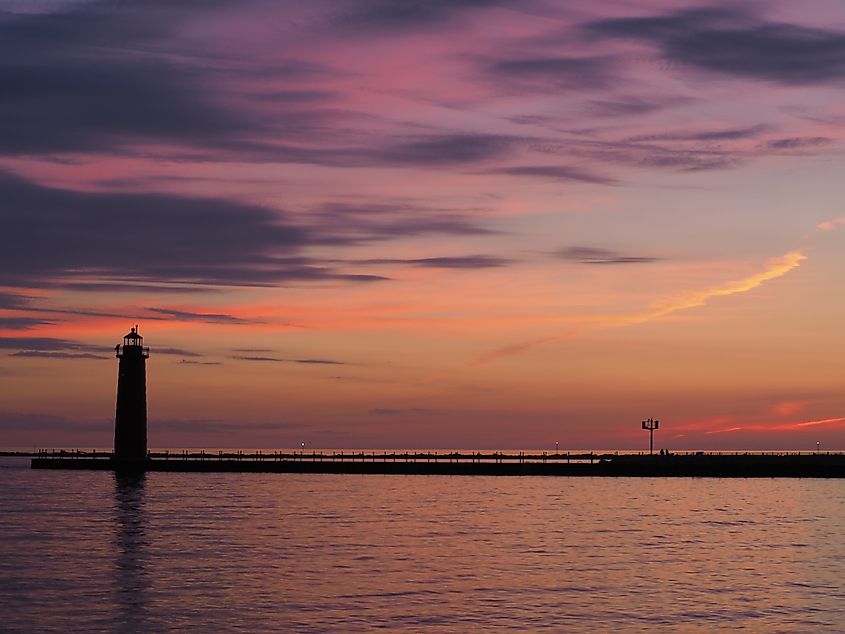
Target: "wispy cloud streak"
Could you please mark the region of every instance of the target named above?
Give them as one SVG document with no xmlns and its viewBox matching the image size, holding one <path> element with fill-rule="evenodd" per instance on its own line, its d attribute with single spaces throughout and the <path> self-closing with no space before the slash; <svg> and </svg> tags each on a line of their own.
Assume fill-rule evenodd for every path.
<svg viewBox="0 0 845 634">
<path fill-rule="evenodd" d="M 710 299 L 748 292 L 758 287 L 765 282 L 781 277 L 796 268 L 807 258 L 801 251 L 795 250 L 788 253 L 781 257 L 769 260 L 766 268 L 763 272 L 719 286 L 683 294 L 664 303 L 652 310 L 644 313 L 620 318 L 618 325 L 641 323 L 663 317 L 675 312 L 701 306 L 705 304 Z"/>
<path fill-rule="evenodd" d="M 714 429 L 704 432 L 708 435 L 711 435 L 744 431 L 775 432 L 780 431 L 788 432 L 791 431 L 800 431 L 809 428 L 821 426 L 832 426 L 845 424 L 845 417 L 836 417 L 834 418 L 819 419 L 806 421 L 775 424 L 738 424 L 723 428 Z"/>
<path fill-rule="evenodd" d="M 663 302 L 644 312 L 612 317 L 598 317 L 590 324 L 586 324 L 581 328 L 565 334 L 542 337 L 496 349 L 478 356 L 473 360 L 472 365 L 482 365 L 503 358 L 526 352 L 541 345 L 557 340 L 570 339 L 593 331 L 644 323 L 658 319 L 679 311 L 702 306 L 712 299 L 748 292 L 768 281 L 782 277 L 800 265 L 807 258 L 800 250 L 794 250 L 781 257 L 769 260 L 763 272 L 718 286 L 682 294 Z"/>
</svg>

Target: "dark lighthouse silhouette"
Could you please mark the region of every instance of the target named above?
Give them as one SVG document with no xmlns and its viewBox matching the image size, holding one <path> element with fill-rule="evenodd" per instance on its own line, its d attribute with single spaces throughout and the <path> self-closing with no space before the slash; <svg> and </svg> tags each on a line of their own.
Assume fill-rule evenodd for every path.
<svg viewBox="0 0 845 634">
<path fill-rule="evenodd" d="M 139 463 L 147 460 L 147 416 L 146 393 L 146 360 L 149 356 L 149 348 L 143 347 L 143 337 L 139 334 L 137 324 L 114 349 L 119 362 L 115 424 L 114 449 L 114 458 L 116 462 L 126 464 Z"/>
</svg>

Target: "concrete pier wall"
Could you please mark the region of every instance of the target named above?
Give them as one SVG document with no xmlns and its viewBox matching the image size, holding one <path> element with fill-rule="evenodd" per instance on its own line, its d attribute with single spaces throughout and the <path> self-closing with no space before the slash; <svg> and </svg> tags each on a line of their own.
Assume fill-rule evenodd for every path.
<svg viewBox="0 0 845 634">
<path fill-rule="evenodd" d="M 176 472 L 221 472 L 428 475 L 531 476 L 626 477 L 802 477 L 845 478 L 845 454 L 771 454 L 647 456 L 612 456 L 592 461 L 578 460 L 528 460 L 518 456 L 500 460 L 489 454 L 481 457 L 422 459 L 418 457 L 396 459 L 392 454 L 376 454 L 355 461 L 347 455 L 341 460 L 323 456 L 311 456 L 296 458 L 269 455 L 236 459 L 211 455 L 202 458 L 174 456 L 166 458 L 151 458 L 141 462 L 122 463 L 111 457 L 96 458 L 88 457 L 46 456 L 33 458 L 31 465 L 33 469 L 118 470 Z"/>
</svg>

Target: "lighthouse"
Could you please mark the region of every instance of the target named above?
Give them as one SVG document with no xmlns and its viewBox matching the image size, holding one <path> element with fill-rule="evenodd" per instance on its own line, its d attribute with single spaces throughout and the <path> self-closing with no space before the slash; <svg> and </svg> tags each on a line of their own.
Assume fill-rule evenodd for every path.
<svg viewBox="0 0 845 634">
<path fill-rule="evenodd" d="M 145 461 L 147 456 L 147 420 L 145 363 L 149 355 L 149 348 L 143 347 L 143 339 L 138 333 L 137 324 L 115 348 L 116 356 L 119 360 L 115 428 L 114 455 L 116 461 L 125 463 Z"/>
</svg>

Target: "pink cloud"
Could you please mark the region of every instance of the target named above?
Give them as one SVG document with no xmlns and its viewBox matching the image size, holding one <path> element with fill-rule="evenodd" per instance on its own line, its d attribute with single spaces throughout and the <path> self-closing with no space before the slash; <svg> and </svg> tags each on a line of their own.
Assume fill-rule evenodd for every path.
<svg viewBox="0 0 845 634">
<path fill-rule="evenodd" d="M 843 217 L 834 218 L 823 222 L 818 224 L 817 228 L 823 231 L 830 231 L 834 229 L 838 226 L 845 224 L 845 216 L 841 216 Z"/>
<path fill-rule="evenodd" d="M 773 412 L 777 415 L 783 417 L 792 415 L 804 409 L 806 404 L 801 401 L 784 401 L 776 404 L 773 408 Z"/>
</svg>

